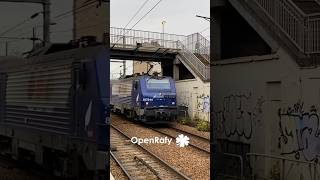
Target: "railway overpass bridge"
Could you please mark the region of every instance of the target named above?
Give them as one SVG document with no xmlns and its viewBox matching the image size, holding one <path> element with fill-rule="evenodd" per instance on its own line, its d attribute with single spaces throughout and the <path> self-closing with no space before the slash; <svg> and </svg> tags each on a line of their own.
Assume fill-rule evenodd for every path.
<svg viewBox="0 0 320 180">
<path fill-rule="evenodd" d="M 174 68 L 163 68 L 164 72 L 178 80 L 182 72 L 184 67 L 194 76 L 199 78 L 204 81 L 209 81 L 210 77 L 209 70 L 210 72 L 210 42 L 199 33 L 195 33 L 188 36 L 139 30 L 125 29 L 121 28 L 111 27 L 110 30 L 110 59 L 132 60 L 147 61 L 160 62 L 164 66 L 171 66 Z M 183 67 L 178 65 L 183 64 Z"/>
<path fill-rule="evenodd" d="M 209 121 L 210 117 L 210 113 L 207 107 L 207 101 L 210 97 L 210 42 L 199 33 L 195 33 L 187 36 L 183 35 L 169 34 L 165 33 L 126 29 L 111 27 L 110 30 L 110 58 L 113 59 L 129 60 L 146 61 L 161 62 L 162 75 L 173 77 L 176 81 L 177 97 L 177 103 L 191 118 L 196 116 Z"/>
</svg>

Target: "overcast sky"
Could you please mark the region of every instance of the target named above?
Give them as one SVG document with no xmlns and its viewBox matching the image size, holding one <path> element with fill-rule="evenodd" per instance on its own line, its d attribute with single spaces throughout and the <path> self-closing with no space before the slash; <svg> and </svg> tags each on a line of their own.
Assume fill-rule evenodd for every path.
<svg viewBox="0 0 320 180">
<path fill-rule="evenodd" d="M 151 31 L 162 32 L 162 26 L 161 21 L 166 20 L 165 29 L 164 27 L 166 33 L 185 35 L 189 35 L 193 33 L 200 32 L 209 39 L 209 22 L 203 19 L 194 16 L 199 15 L 210 17 L 210 0 L 162 0 L 158 6 L 154 9 L 141 21 L 132 29 Z M 63 13 L 72 9 L 72 4 L 73 0 L 51 0 L 51 21 L 57 24 L 52 26 L 51 27 L 51 40 L 54 42 L 65 42 L 72 39 L 72 31 L 69 31 L 73 28 L 72 14 L 69 15 L 62 18 L 54 18 L 59 14 Z M 0 2 L 0 34 L 9 28 L 28 18 L 34 13 L 42 11 L 42 6 L 37 4 L 23 3 L 16 3 Z M 123 28 L 144 2 L 146 0 L 111 0 L 110 22 L 112 27 L 119 27 Z M 36 26 L 38 38 L 42 38 L 42 16 L 38 16 L 38 17 L 25 23 L 14 30 L 1 36 L 20 37 L 32 37 L 32 28 Z M 32 46 L 32 42 L 28 40 L 11 40 L 0 38 L 0 56 L 5 54 L 5 42 L 8 41 L 9 55 L 16 54 L 30 50 Z M 148 2 L 132 22 L 126 27 L 130 28 L 158 2 L 158 0 L 149 0 Z M 119 63 L 111 65 L 111 72 L 115 73 L 119 73 L 120 70 Z M 128 63 L 127 68 L 128 73 L 132 72 L 132 63 Z"/>
<path fill-rule="evenodd" d="M 209 28 L 211 23 L 203 19 L 195 17 L 198 15 L 210 17 L 210 0 L 162 0 L 158 6 L 154 9 L 139 23 L 132 29 L 151 31 L 162 32 L 162 26 L 161 22 L 165 19 L 166 23 L 164 28 L 166 33 L 176 34 L 183 35 L 189 35 L 194 33 L 204 31 L 201 33 L 209 39 L 210 32 Z M 140 7 L 146 0 L 111 0 L 111 10 L 110 14 L 111 18 L 110 23 L 112 27 L 124 27 L 129 21 Z M 129 29 L 146 13 L 159 1 L 157 0 L 149 0 L 149 1 L 140 12 L 137 16 L 127 27 Z M 111 72 L 115 73 L 119 73 L 120 69 L 119 64 L 112 64 L 111 68 Z M 128 63 L 127 67 L 132 67 L 132 63 Z M 132 68 L 128 68 L 128 72 L 132 72 Z"/>
</svg>

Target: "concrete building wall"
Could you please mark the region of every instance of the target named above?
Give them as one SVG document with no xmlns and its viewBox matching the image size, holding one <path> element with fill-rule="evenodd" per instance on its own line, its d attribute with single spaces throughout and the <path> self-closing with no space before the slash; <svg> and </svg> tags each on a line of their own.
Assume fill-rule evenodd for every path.
<svg viewBox="0 0 320 180">
<path fill-rule="evenodd" d="M 224 60 L 215 64 L 211 70 L 213 86 L 213 116 L 216 122 L 215 127 L 218 139 L 224 139 L 249 146 L 250 153 L 260 153 L 279 156 L 291 159 L 310 162 L 319 158 L 320 152 L 319 130 L 320 86 L 320 67 L 305 68 L 303 69 L 297 66 L 293 58 L 283 49 L 279 49 L 278 54 Z M 281 168 L 281 161 L 270 158 L 260 158 L 255 160 L 251 158 L 250 164 L 254 165 L 256 173 L 266 178 L 278 176 L 276 172 L 283 175 L 286 175 L 286 179 L 314 179 L 314 170 L 312 166 L 309 167 L 308 164 L 287 162 L 283 172 Z M 320 172 L 318 167 L 317 171 Z"/>
<path fill-rule="evenodd" d="M 103 34 L 105 33 L 109 33 L 110 18 L 110 10 L 109 3 L 105 2 L 103 2 L 99 6 L 97 2 L 92 5 L 90 5 L 81 9 L 79 9 L 78 8 L 86 4 L 91 2 L 92 1 L 84 0 L 74 0 L 74 8 L 79 10 L 78 11 L 78 13 L 76 10 L 74 17 L 74 24 L 75 38 L 77 39 L 81 37 L 82 36 L 92 35 L 97 36 L 97 40 L 101 41 L 102 39 L 103 41 Z"/>
<path fill-rule="evenodd" d="M 188 115 L 192 118 L 196 116 L 205 120 L 210 121 L 210 106 L 209 102 L 210 98 L 210 84 L 209 82 L 205 83 L 203 82 L 199 79 L 189 79 L 187 80 L 182 80 L 176 81 L 177 99 L 177 104 L 181 106 L 184 106 L 188 108 Z"/>
</svg>

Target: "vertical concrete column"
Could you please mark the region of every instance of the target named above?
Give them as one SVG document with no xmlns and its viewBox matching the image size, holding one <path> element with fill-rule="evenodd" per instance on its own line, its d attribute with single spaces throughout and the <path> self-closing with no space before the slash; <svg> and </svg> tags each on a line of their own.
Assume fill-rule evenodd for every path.
<svg viewBox="0 0 320 180">
<path fill-rule="evenodd" d="M 192 106 L 191 113 L 189 110 L 189 113 L 193 119 L 196 115 L 198 116 L 199 112 L 198 114 L 198 109 L 197 104 L 198 106 L 197 101 L 197 97 L 199 93 L 198 90 L 199 92 L 199 88 L 196 86 L 194 86 L 192 90 L 192 104 L 191 108 Z"/>
<path fill-rule="evenodd" d="M 173 63 L 173 79 L 175 80 L 179 80 L 180 76 L 179 78 L 179 65 L 181 62 L 177 59 L 175 59 Z"/>
<path fill-rule="evenodd" d="M 173 66 L 173 79 L 175 80 L 179 80 L 179 65 L 175 64 Z"/>
<path fill-rule="evenodd" d="M 218 6 L 220 7 L 215 7 L 211 8 L 211 12 L 212 14 L 213 20 L 211 20 L 211 32 L 212 36 L 211 39 L 213 47 L 212 50 L 211 54 L 213 57 L 213 59 L 217 60 L 221 59 L 221 31 L 222 33 L 221 26 L 221 17 L 222 7 Z"/>
</svg>

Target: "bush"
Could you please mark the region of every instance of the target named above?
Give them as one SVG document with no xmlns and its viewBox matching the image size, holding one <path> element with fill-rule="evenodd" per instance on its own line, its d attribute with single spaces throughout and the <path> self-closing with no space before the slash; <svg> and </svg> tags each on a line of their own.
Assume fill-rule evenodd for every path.
<svg viewBox="0 0 320 180">
<path fill-rule="evenodd" d="M 190 126 L 195 127 L 196 123 L 196 122 L 188 117 L 180 117 L 179 119 L 178 117 L 178 122 L 183 125 L 187 125 Z"/>
<path fill-rule="evenodd" d="M 197 122 L 196 126 L 197 130 L 202 131 L 209 132 L 210 131 L 210 127 L 209 122 L 202 119 L 198 119 Z"/>
<path fill-rule="evenodd" d="M 178 123 L 183 124 L 181 125 L 186 125 L 197 128 L 197 130 L 202 131 L 209 132 L 210 130 L 210 126 L 209 122 L 204 120 L 197 116 L 196 116 L 192 119 L 191 119 L 188 117 L 178 117 L 178 120 L 177 118 Z"/>
<path fill-rule="evenodd" d="M 177 121 L 181 124 L 185 125 L 189 123 L 187 122 L 191 120 L 188 118 L 182 117 L 178 117 Z"/>
</svg>

